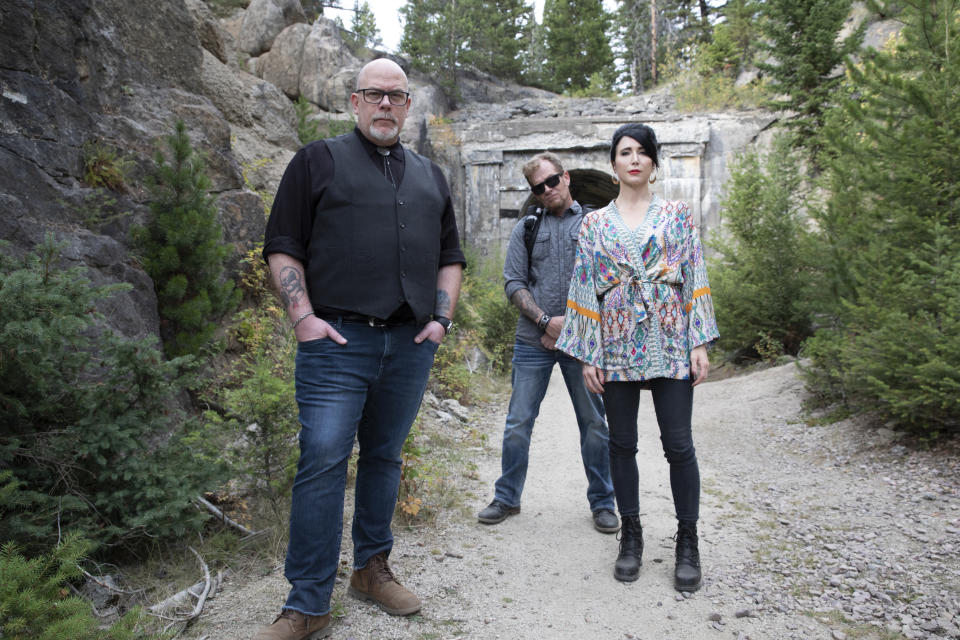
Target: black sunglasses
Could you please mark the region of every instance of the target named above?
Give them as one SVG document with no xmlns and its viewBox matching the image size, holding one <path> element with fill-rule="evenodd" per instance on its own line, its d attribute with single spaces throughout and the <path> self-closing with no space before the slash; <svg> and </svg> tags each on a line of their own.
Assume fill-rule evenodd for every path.
<svg viewBox="0 0 960 640">
<path fill-rule="evenodd" d="M 551 175 L 543 181 L 535 185 L 532 185 L 531 190 L 534 195 L 542 195 L 545 191 L 546 187 L 554 188 L 557 187 L 563 174 L 562 172 Z"/>
</svg>

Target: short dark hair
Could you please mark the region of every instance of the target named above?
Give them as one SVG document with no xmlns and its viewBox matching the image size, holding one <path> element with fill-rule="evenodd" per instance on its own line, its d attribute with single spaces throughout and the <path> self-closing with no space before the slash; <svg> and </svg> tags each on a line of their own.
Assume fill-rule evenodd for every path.
<svg viewBox="0 0 960 640">
<path fill-rule="evenodd" d="M 652 128 L 647 125 L 636 123 L 629 123 L 621 126 L 617 129 L 613 135 L 610 150 L 610 156 L 611 162 L 614 162 L 616 150 L 620 140 L 624 137 L 629 137 L 637 141 L 643 148 L 646 153 L 652 160 L 655 167 L 659 167 L 658 150 L 658 145 L 655 133 Z"/>
</svg>

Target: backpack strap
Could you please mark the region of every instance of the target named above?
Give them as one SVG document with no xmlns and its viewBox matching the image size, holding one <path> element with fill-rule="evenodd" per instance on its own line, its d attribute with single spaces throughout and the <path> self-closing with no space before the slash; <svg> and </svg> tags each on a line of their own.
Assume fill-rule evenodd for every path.
<svg viewBox="0 0 960 640">
<path fill-rule="evenodd" d="M 527 210 L 523 219 L 524 229 L 524 244 L 526 249 L 528 260 L 528 278 L 531 284 L 533 283 L 532 275 L 529 272 L 532 259 L 533 248 L 538 231 L 544 215 L 544 209 L 535 205 L 531 205 Z"/>
</svg>

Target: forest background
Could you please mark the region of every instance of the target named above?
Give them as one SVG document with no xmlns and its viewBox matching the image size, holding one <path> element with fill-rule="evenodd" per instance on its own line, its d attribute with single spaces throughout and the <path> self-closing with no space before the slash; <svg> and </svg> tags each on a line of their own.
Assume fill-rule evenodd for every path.
<svg viewBox="0 0 960 640">
<path fill-rule="evenodd" d="M 900 33 L 876 50 L 860 48 L 862 29 L 843 29 L 854 5 L 848 0 L 623 0 L 612 13 L 598 0 L 546 0 L 540 22 L 523 0 L 408 0 L 400 9 L 405 24 L 400 50 L 413 66 L 437 78 L 452 100 L 457 100 L 456 69 L 472 69 L 573 96 L 615 96 L 653 91 L 672 91 L 680 109 L 765 108 L 779 112 L 781 125 L 772 147 L 743 155 L 728 185 L 720 237 L 711 248 L 710 274 L 722 337 L 711 359 L 741 363 L 801 356 L 811 401 L 829 409 L 829 419 L 867 411 L 877 424 L 910 431 L 928 446 L 956 434 L 960 418 L 960 166 L 959 0 L 904 0 L 856 4 L 873 17 L 900 21 Z M 202 162 L 179 127 L 156 156 L 150 222 L 133 233 L 144 267 L 154 280 L 162 320 L 161 341 L 132 342 L 113 335 L 90 309 L 118 287 L 92 287 L 82 271 L 57 269 L 58 245 L 51 239 L 23 261 L 0 255 L 0 536 L 0 623 L 4 637 L 84 638 L 161 637 L 157 622 L 135 607 L 119 622 L 105 627 L 71 590 L 95 563 L 161 560 L 201 539 L 204 557 L 223 564 L 240 554 L 271 559 L 284 547 L 283 533 L 247 539 L 223 527 L 195 505 L 214 500 L 251 528 L 284 519 L 295 463 L 297 422 L 292 390 L 292 341 L 284 314 L 267 290 L 264 268 L 254 247 L 236 278 L 228 271 Z M 466 405 L 484 397 L 471 354 L 483 353 L 495 377 L 508 369 L 514 312 L 501 293 L 498 264 L 472 259 L 456 319 L 460 329 L 440 352 L 431 388 Z M 430 519 L 430 485 L 443 472 L 432 467 L 415 428 L 407 445 L 398 518 Z M 107 191 L 124 181 L 123 160 L 106 148 L 88 149 L 85 183 Z M 356 2 L 347 35 L 357 47 L 376 46 L 379 36 L 369 5 Z M 318 128 L 300 103 L 301 143 L 335 132 Z M 209 0 L 222 13 L 246 5 L 243 0 Z M 309 0 L 302 7 L 315 18 L 333 3 Z"/>
</svg>

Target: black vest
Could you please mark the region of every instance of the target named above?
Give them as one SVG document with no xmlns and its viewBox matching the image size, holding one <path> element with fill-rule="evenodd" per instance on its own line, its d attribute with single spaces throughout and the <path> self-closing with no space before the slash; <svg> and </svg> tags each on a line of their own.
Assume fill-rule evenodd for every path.
<svg viewBox="0 0 960 640">
<path fill-rule="evenodd" d="M 371 160 L 355 132 L 351 132 L 325 141 L 333 159 L 334 173 L 316 207 L 306 266 L 311 300 L 315 307 L 330 307 L 386 319 L 406 301 L 420 324 L 428 321 L 434 309 L 441 236 L 441 221 L 445 203 L 435 181 L 431 162 L 405 147 L 403 179 L 396 189 Z"/>
</svg>

